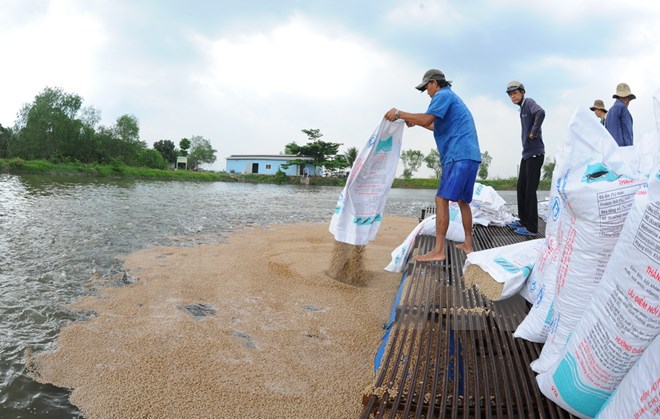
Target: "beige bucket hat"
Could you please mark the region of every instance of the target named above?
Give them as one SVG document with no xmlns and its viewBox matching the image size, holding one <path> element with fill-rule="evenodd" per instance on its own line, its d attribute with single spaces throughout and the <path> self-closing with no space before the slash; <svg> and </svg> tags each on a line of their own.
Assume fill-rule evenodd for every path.
<svg viewBox="0 0 660 419">
<path fill-rule="evenodd" d="M 594 102 L 593 106 L 589 107 L 591 111 L 595 111 L 597 109 L 602 110 L 605 112 L 607 112 L 607 110 L 604 105 L 604 101 L 599 99 L 596 99 Z"/>
<path fill-rule="evenodd" d="M 636 99 L 636 97 L 633 93 L 632 95 L 629 85 L 625 83 L 619 83 L 616 88 L 616 92 L 613 96 L 613 98 L 625 98 L 629 97 L 632 99 Z"/>
</svg>

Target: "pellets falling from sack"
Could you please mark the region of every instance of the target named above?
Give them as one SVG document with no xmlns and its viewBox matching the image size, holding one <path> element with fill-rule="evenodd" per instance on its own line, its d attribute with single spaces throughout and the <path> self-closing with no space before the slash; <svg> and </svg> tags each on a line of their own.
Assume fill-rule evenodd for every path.
<svg viewBox="0 0 660 419">
<path fill-rule="evenodd" d="M 468 288 L 474 285 L 485 297 L 492 301 L 496 301 L 500 299 L 505 284 L 496 281 L 478 265 L 472 264 L 465 269 L 464 276 L 465 283 Z"/>
<path fill-rule="evenodd" d="M 336 280 L 347 284 L 359 286 L 365 285 L 366 279 L 363 260 L 364 251 L 366 246 L 358 246 L 336 241 L 335 240 L 330 266 L 327 272 L 328 276 Z"/>
</svg>

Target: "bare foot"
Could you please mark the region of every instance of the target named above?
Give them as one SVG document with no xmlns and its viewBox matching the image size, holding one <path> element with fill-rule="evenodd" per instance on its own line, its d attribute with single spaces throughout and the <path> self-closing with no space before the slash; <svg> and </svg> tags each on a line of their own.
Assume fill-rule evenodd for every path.
<svg viewBox="0 0 660 419">
<path fill-rule="evenodd" d="M 466 246 L 465 242 L 461 244 L 458 244 L 455 246 L 456 248 L 461 250 L 466 254 L 468 254 L 472 252 L 473 250 L 471 246 Z"/>
<path fill-rule="evenodd" d="M 440 252 L 431 251 L 423 255 L 419 255 L 415 256 L 415 260 L 419 262 L 443 261 L 447 258 L 446 257 L 444 253 Z"/>
</svg>

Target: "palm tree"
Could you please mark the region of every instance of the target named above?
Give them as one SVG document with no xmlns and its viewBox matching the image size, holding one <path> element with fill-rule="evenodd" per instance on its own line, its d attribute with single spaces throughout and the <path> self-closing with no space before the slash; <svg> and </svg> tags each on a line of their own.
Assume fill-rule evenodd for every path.
<svg viewBox="0 0 660 419">
<path fill-rule="evenodd" d="M 345 159 L 348 163 L 349 167 L 352 167 L 354 163 L 357 158 L 359 152 L 357 148 L 355 147 L 349 147 L 344 154 Z"/>
</svg>

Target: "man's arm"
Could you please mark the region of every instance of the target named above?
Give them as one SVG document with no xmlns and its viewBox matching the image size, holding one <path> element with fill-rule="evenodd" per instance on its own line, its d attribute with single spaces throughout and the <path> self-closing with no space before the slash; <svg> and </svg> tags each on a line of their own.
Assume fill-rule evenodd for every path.
<svg viewBox="0 0 660 419">
<path fill-rule="evenodd" d="M 409 127 L 410 126 L 418 125 L 428 129 L 433 130 L 433 125 L 435 118 L 435 116 L 429 114 L 421 113 L 410 113 L 398 110 L 396 108 L 392 108 L 385 114 L 385 118 L 390 121 L 394 121 L 398 119 L 403 119 Z"/>
<path fill-rule="evenodd" d="M 534 115 L 534 122 L 530 131 L 529 138 L 532 140 L 536 138 L 539 131 L 543 122 L 545 117 L 545 113 L 544 109 L 539 106 L 536 102 L 532 102 L 530 108 L 531 113 Z"/>
</svg>

